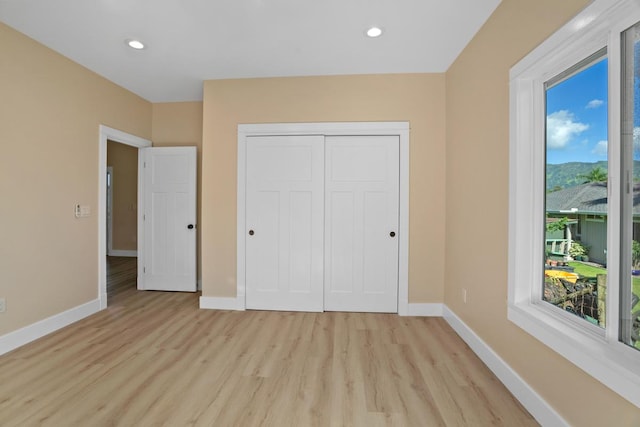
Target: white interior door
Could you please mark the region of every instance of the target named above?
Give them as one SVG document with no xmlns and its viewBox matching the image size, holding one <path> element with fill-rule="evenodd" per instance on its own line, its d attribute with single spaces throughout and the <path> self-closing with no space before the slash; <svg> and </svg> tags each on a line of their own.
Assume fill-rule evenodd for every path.
<svg viewBox="0 0 640 427">
<path fill-rule="evenodd" d="M 246 303 L 247 309 L 263 309 L 293 311 L 323 311 L 323 212 L 324 136 L 269 136 L 247 138 L 246 155 L 247 168 L 246 185 Z"/>
<path fill-rule="evenodd" d="M 325 235 L 325 250 L 324 299 L 325 311 L 398 312 L 398 263 L 399 185 L 399 136 L 328 136 L 326 140 L 325 213 L 326 218 Z"/>
<path fill-rule="evenodd" d="M 196 265 L 196 147 L 154 147 L 141 149 L 139 153 L 143 157 L 144 221 L 144 248 L 142 261 L 144 278 L 142 289 L 151 290 L 195 292 L 197 288 Z"/>
</svg>

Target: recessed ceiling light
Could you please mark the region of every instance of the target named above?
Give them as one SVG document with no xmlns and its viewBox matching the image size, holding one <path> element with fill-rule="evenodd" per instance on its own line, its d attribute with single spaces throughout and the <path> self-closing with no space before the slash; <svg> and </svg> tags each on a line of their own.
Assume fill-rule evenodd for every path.
<svg viewBox="0 0 640 427">
<path fill-rule="evenodd" d="M 381 36 L 383 32 L 381 28 L 377 27 L 370 27 L 366 32 L 367 36 L 371 38 L 375 38 Z"/>
<path fill-rule="evenodd" d="M 145 46 L 141 41 L 133 39 L 129 39 L 125 41 L 128 46 L 132 48 L 137 50 L 141 50 L 145 48 Z"/>
</svg>

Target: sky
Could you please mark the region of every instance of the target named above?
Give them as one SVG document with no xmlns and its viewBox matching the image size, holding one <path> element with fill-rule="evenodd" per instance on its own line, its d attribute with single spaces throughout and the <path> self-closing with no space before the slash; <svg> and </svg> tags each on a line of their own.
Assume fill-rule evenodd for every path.
<svg viewBox="0 0 640 427">
<path fill-rule="evenodd" d="M 556 164 L 571 162 L 594 162 L 607 160 L 607 111 L 608 107 L 607 84 L 607 66 L 608 62 L 605 58 L 547 90 L 547 163 Z"/>
</svg>

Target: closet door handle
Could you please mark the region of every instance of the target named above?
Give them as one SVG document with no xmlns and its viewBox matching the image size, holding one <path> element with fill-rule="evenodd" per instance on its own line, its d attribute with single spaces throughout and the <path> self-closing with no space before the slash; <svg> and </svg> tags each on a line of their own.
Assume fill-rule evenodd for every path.
<svg viewBox="0 0 640 427">
<path fill-rule="evenodd" d="M 254 230 L 249 230 L 248 234 L 252 236 L 254 235 Z"/>
<path fill-rule="evenodd" d="M 391 236 L 389 237 L 395 237 L 396 233 L 393 231 L 391 231 L 389 235 Z"/>
</svg>

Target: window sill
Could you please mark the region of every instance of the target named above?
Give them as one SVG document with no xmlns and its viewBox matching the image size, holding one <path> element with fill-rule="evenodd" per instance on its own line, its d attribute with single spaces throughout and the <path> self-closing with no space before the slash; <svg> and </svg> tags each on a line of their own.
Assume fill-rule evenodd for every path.
<svg viewBox="0 0 640 427">
<path fill-rule="evenodd" d="M 640 357 L 635 350 L 627 348 L 623 343 L 609 343 L 605 337 L 586 328 L 581 328 L 561 321 L 560 317 L 547 308 L 534 304 L 525 303 L 515 304 L 510 303 L 508 309 L 508 319 L 596 379 L 640 408 L 640 373 L 638 369 Z"/>
</svg>

